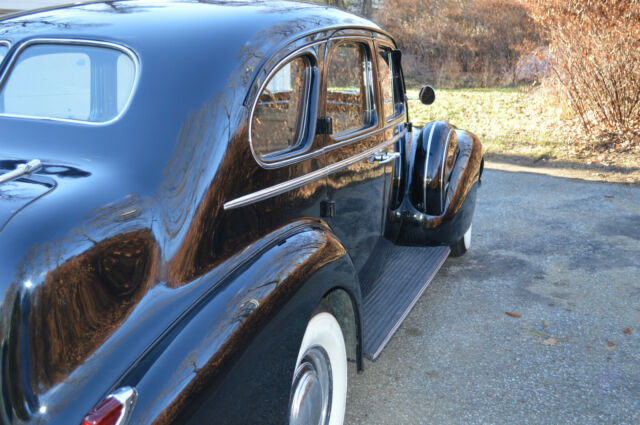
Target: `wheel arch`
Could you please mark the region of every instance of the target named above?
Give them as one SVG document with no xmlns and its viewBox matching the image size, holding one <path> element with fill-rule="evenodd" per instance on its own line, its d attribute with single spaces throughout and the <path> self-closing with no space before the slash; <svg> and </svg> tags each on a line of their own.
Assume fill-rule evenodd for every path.
<svg viewBox="0 0 640 425">
<path fill-rule="evenodd" d="M 347 350 L 347 356 L 350 361 L 355 361 L 358 371 L 363 371 L 362 318 L 361 303 L 353 292 L 343 287 L 336 287 L 329 291 L 324 298 L 329 305 L 341 328 L 344 337 Z"/>
<path fill-rule="evenodd" d="M 242 251 L 246 255 L 241 265 L 222 282 L 212 283 L 210 292 L 191 307 L 139 360 L 117 384 L 137 387 L 140 396 L 132 418 L 133 422 L 178 423 L 190 424 L 213 415 L 224 424 L 255 423 L 281 423 L 286 414 L 289 389 L 295 366 L 296 356 L 307 324 L 319 304 L 326 300 L 333 309 L 360 370 L 362 366 L 360 315 L 361 293 L 354 266 L 344 247 L 322 220 L 300 220 L 268 235 L 260 252 Z M 166 382 L 170 373 L 173 383 Z"/>
</svg>

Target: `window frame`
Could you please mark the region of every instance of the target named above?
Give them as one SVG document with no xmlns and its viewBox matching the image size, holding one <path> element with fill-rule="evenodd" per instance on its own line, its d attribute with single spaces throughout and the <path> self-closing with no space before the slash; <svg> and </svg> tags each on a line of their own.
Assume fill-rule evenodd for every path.
<svg viewBox="0 0 640 425">
<path fill-rule="evenodd" d="M 249 139 L 250 145 L 253 155 L 265 164 L 273 163 L 277 163 L 296 156 L 308 151 L 315 136 L 315 126 L 313 125 L 312 118 L 316 117 L 317 113 L 312 106 L 312 100 L 314 97 L 314 90 L 317 90 L 317 62 L 315 55 L 311 55 L 307 50 L 286 58 L 278 63 L 269 73 L 265 79 L 258 92 L 251 111 L 249 126 Z M 261 95 L 267 87 L 275 75 L 287 65 L 297 60 L 301 59 L 305 62 L 304 79 L 304 85 L 302 88 L 301 99 L 298 108 L 295 125 L 301 131 L 297 131 L 293 134 L 297 136 L 297 140 L 291 147 L 277 151 L 261 154 L 256 151 L 254 147 L 252 134 L 254 117 Z"/>
<path fill-rule="evenodd" d="M 6 47 L 7 49 L 6 53 L 4 57 L 0 58 L 0 71 L 2 68 L 2 64 L 6 58 L 7 59 L 10 56 L 11 44 L 9 41 L 5 40 L 0 40 L 0 47 Z"/>
<path fill-rule="evenodd" d="M 363 46 L 368 57 L 365 84 L 365 92 L 368 109 L 364 111 L 363 115 L 370 114 L 369 120 L 369 124 L 352 130 L 330 135 L 330 140 L 327 146 L 332 149 L 341 145 L 349 142 L 353 139 L 360 139 L 377 130 L 379 126 L 379 117 L 378 104 L 376 99 L 377 71 L 373 73 L 373 53 L 375 50 L 373 45 L 371 36 L 346 35 L 332 36 L 328 41 L 325 53 L 323 76 L 322 99 L 322 109 L 325 116 L 329 117 L 327 109 L 328 76 L 330 66 L 331 56 L 336 48 L 343 44 L 359 44 Z"/>
<path fill-rule="evenodd" d="M 390 65 L 393 102 L 393 106 L 394 114 L 388 117 L 384 117 L 384 123 L 387 124 L 395 121 L 406 114 L 406 108 L 402 93 L 402 89 L 401 85 L 398 85 L 396 80 L 401 77 L 401 71 L 396 69 L 397 65 L 394 60 L 392 52 L 395 50 L 395 47 L 389 43 L 385 41 L 376 40 L 375 46 L 376 56 L 376 63 L 375 63 L 377 79 L 377 89 L 380 106 L 384 112 L 384 99 L 381 79 L 379 77 L 379 70 L 378 65 L 379 61 L 383 60 L 380 55 L 381 51 L 386 50 L 390 51 L 390 55 L 391 67 Z M 396 112 L 396 105 L 400 105 L 402 105 L 402 109 Z"/>
<path fill-rule="evenodd" d="M 5 117 L 44 121 L 51 121 L 78 124 L 90 126 L 102 126 L 111 124 L 120 119 L 128 111 L 136 92 L 140 77 L 140 65 L 138 55 L 131 49 L 119 44 L 103 41 L 84 39 L 44 38 L 35 38 L 27 41 L 19 45 L 15 52 L 11 53 L 10 51 L 5 59 L 9 58 L 9 61 L 0 75 L 0 95 L 12 71 L 20 57 L 21 53 L 28 48 L 35 45 L 65 45 L 104 48 L 118 51 L 129 57 L 134 65 L 134 76 L 133 83 L 130 94 L 127 101 L 122 109 L 117 115 L 109 120 L 96 122 L 75 119 L 37 116 L 4 113 L 0 113 L 0 117 Z"/>
<path fill-rule="evenodd" d="M 314 155 L 315 151 L 310 152 L 316 138 L 316 128 L 318 116 L 318 98 L 320 90 L 320 74 L 318 64 L 318 58 L 313 47 L 326 41 L 322 40 L 293 51 L 277 61 L 260 84 L 256 91 L 250 106 L 248 121 L 248 136 L 249 146 L 253 157 L 262 168 L 269 169 L 278 168 L 298 162 Z M 254 148 L 252 135 L 254 115 L 261 95 L 275 74 L 287 64 L 303 56 L 307 63 L 306 76 L 307 84 L 306 106 L 304 116 L 306 121 L 304 134 L 299 142 L 291 148 L 278 151 L 261 156 Z"/>
</svg>

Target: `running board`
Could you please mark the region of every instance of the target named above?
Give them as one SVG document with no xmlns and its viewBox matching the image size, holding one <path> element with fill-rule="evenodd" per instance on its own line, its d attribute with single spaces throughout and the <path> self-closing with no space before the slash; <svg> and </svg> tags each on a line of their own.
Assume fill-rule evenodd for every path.
<svg viewBox="0 0 640 425">
<path fill-rule="evenodd" d="M 379 261 L 376 268 L 381 273 L 374 279 L 365 279 L 363 286 L 364 301 L 363 306 L 363 346 L 365 355 L 373 361 L 378 357 L 434 277 L 450 253 L 449 247 L 411 247 L 387 245 L 383 254 L 373 256 Z"/>
</svg>

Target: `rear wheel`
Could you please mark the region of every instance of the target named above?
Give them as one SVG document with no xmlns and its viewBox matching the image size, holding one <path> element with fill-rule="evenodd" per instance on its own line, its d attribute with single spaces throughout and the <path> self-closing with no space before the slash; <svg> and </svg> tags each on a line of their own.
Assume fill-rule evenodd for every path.
<svg viewBox="0 0 640 425">
<path fill-rule="evenodd" d="M 347 387 L 347 363 L 345 342 L 340 326 L 335 317 L 330 312 L 322 311 L 313 316 L 307 326 L 299 352 L 291 388 L 289 425 L 343 425 L 345 411 Z"/>
<path fill-rule="evenodd" d="M 470 248 L 471 242 L 471 238 L 472 226 L 471 224 L 469 228 L 465 233 L 455 244 L 450 246 L 451 250 L 451 256 L 458 257 L 464 255 Z"/>
</svg>

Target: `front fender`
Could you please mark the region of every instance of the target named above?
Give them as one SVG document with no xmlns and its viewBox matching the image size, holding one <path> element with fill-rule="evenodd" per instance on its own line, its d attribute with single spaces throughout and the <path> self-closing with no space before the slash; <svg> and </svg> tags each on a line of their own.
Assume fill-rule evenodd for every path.
<svg viewBox="0 0 640 425">
<path fill-rule="evenodd" d="M 425 246 L 451 245 L 458 241 L 470 226 L 475 206 L 476 193 L 483 167 L 483 149 L 480 140 L 470 132 L 458 129 L 452 125 L 445 122 L 434 122 L 425 127 L 420 135 L 406 151 L 412 154 L 409 169 L 403 177 L 407 180 L 406 192 L 398 208 L 388 211 L 385 231 L 385 235 L 397 244 Z"/>
<path fill-rule="evenodd" d="M 341 287 L 351 296 L 359 319 L 360 294 L 353 266 L 344 248 L 322 221 L 306 220 L 270 234 L 263 250 L 252 253 L 250 247 L 242 253 L 246 255 L 235 271 L 190 309 L 140 360 L 121 381 L 118 386 L 130 385 L 137 388 L 139 395 L 131 423 L 167 423 L 281 424 L 287 422 L 290 387 L 299 347 L 308 321 L 321 300 L 332 288 Z"/>
</svg>

